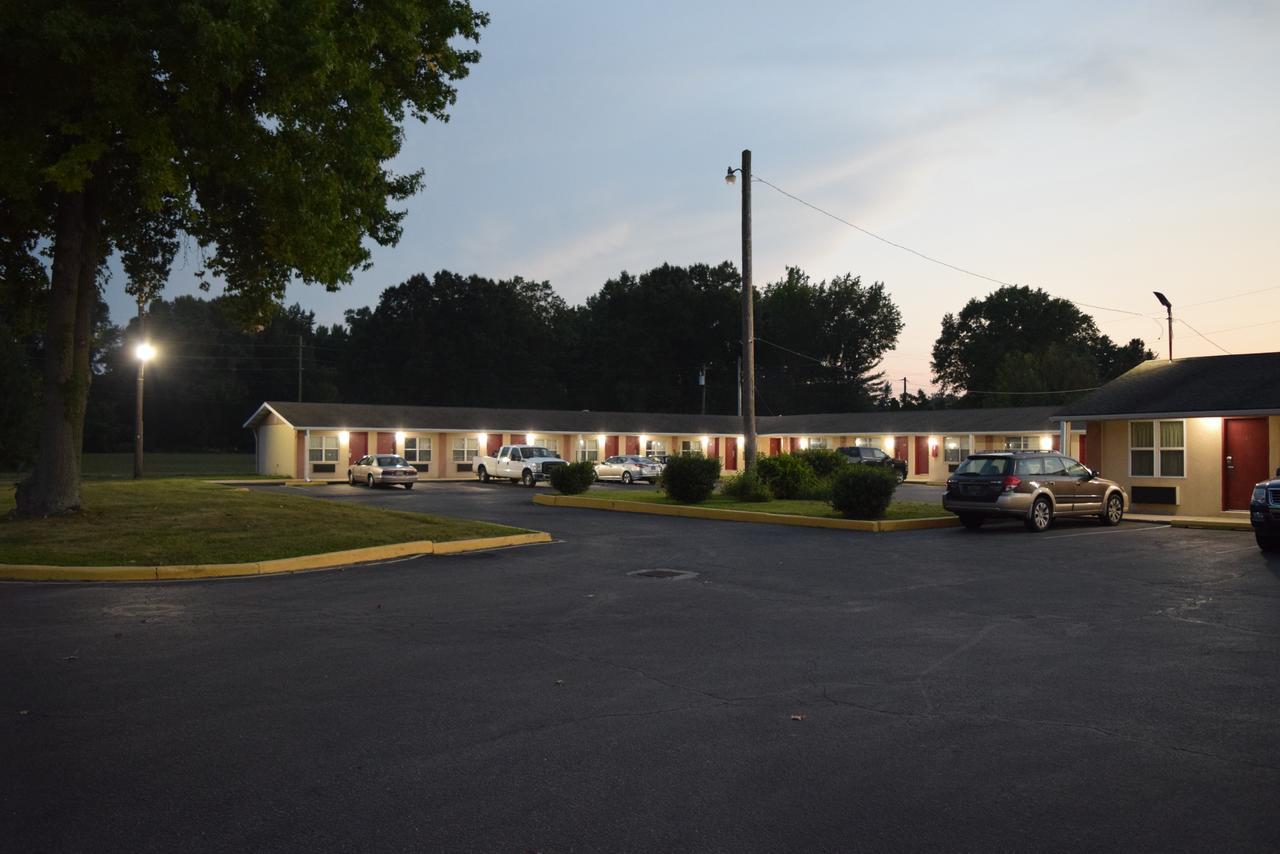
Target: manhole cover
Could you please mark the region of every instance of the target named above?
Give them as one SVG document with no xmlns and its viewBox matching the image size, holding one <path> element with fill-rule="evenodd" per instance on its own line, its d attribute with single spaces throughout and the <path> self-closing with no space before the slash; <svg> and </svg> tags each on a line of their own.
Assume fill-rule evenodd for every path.
<svg viewBox="0 0 1280 854">
<path fill-rule="evenodd" d="M 635 577 L 678 580 L 692 578 L 699 573 L 665 568 L 653 568 L 651 569 L 638 570 L 627 573 L 629 575 Z"/>
</svg>

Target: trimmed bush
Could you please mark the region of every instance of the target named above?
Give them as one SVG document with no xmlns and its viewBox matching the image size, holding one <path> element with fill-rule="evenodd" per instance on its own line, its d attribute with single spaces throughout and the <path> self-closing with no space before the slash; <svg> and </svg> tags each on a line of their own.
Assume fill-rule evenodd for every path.
<svg viewBox="0 0 1280 854">
<path fill-rule="evenodd" d="M 846 518 L 855 519 L 876 519 L 882 517 L 889 507 L 897 484 L 892 470 L 864 465 L 851 465 L 833 479 L 831 502 L 836 511 Z"/>
<path fill-rule="evenodd" d="M 830 502 L 833 494 L 833 476 L 823 478 L 815 478 L 811 485 L 807 485 L 796 495 L 797 499 Z"/>
<path fill-rule="evenodd" d="M 834 450 L 822 448 L 808 448 L 792 454 L 807 463 L 819 479 L 830 478 L 843 469 L 848 463 L 847 458 Z"/>
<path fill-rule="evenodd" d="M 557 466 L 552 469 L 549 475 L 550 485 L 561 493 L 569 495 L 578 494 L 586 491 L 595 480 L 595 471 L 593 462 L 581 461 L 562 466 Z"/>
<path fill-rule="evenodd" d="M 721 488 L 721 494 L 745 502 L 766 502 L 774 498 L 768 486 L 759 475 L 755 468 L 747 472 L 726 479 Z"/>
<path fill-rule="evenodd" d="M 694 455 L 670 457 L 659 479 L 658 485 L 668 496 L 681 503 L 700 503 L 711 495 L 721 471 L 720 460 Z"/>
<path fill-rule="evenodd" d="M 790 454 L 757 458 L 757 471 L 775 497 L 779 499 L 795 499 L 818 488 L 818 480 L 810 466 L 803 459 Z"/>
</svg>

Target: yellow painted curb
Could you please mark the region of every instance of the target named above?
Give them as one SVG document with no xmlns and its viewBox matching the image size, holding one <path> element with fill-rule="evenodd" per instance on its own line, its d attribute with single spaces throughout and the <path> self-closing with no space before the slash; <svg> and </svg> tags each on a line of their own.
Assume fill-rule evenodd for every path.
<svg viewBox="0 0 1280 854">
<path fill-rule="evenodd" d="M 0 565 L 0 579 L 34 581 L 138 581 L 191 579 L 279 574 L 296 572 L 421 555 L 442 555 L 539 543 L 551 542 L 551 536 L 543 531 L 522 534 L 444 542 L 416 541 L 264 561 L 242 563 L 156 566 L 116 566 L 112 567 L 29 565 Z"/>
<path fill-rule="evenodd" d="M 853 520 L 803 516 L 751 511 L 655 504 L 622 500 L 587 498 L 576 496 L 552 495 L 534 495 L 533 502 L 540 505 L 606 510 L 688 518 L 746 522 L 867 532 L 887 532 L 959 526 L 958 518 L 936 518 L 884 521 Z"/>
</svg>

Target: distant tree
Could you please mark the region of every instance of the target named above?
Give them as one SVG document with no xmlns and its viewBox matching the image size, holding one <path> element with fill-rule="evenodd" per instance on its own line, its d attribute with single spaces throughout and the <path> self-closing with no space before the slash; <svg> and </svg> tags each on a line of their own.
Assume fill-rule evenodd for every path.
<svg viewBox="0 0 1280 854">
<path fill-rule="evenodd" d="M 488 19 L 463 0 L 381 0 L 375 3 L 281 4 L 188 0 L 178 5 L 139 0 L 103 4 L 77 0 L 0 4 L 0 209 L 16 223 L 14 233 L 34 233 L 52 247 L 52 269 L 46 321 L 39 463 L 17 492 L 18 512 L 35 515 L 70 512 L 80 507 L 80 447 L 89 387 L 98 272 L 114 243 L 128 233 L 138 212 L 173 212 L 204 251 L 207 268 L 250 314 L 279 300 L 292 279 L 336 289 L 371 258 L 368 241 L 388 246 L 398 240 L 403 213 L 388 205 L 411 196 L 421 185 L 421 171 L 398 175 L 387 166 L 400 150 L 406 116 L 444 120 L 456 96 L 453 84 L 479 56 L 458 46 L 458 38 L 475 40 Z"/>
<path fill-rule="evenodd" d="M 800 268 L 790 267 L 782 280 L 767 285 L 759 299 L 756 327 L 758 336 L 757 363 L 760 369 L 760 397 L 767 407 L 778 413 L 849 411 L 871 408 L 881 389 L 884 374 L 876 370 L 885 353 L 894 347 L 903 325 L 900 312 L 880 282 L 865 287 L 858 276 L 846 274 L 816 283 Z"/>
<path fill-rule="evenodd" d="M 966 405 L 999 406 L 1061 403 L 1071 397 L 1071 389 L 1086 389 L 1100 384 L 1152 356 L 1138 338 L 1121 347 L 1099 332 L 1093 319 L 1068 300 L 1054 297 L 1039 289 L 1009 286 L 1000 288 L 984 298 L 970 300 L 957 316 L 949 313 L 943 317 L 941 333 L 933 348 L 932 366 L 934 378 L 944 393 L 962 394 Z"/>
</svg>

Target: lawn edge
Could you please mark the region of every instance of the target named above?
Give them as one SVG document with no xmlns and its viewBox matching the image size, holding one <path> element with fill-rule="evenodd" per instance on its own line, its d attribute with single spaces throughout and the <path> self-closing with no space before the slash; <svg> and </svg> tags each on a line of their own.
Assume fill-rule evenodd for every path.
<svg viewBox="0 0 1280 854">
<path fill-rule="evenodd" d="M 941 517 L 901 520 L 859 520 L 837 519 L 741 510 L 734 510 L 688 506 L 679 506 L 628 501 L 624 499 L 603 499 L 574 496 L 538 494 L 533 497 L 533 502 L 540 505 L 604 510 L 692 518 L 832 529 L 874 533 L 889 533 L 901 531 L 956 527 L 960 524 L 957 517 Z"/>
<path fill-rule="evenodd" d="M 16 564 L 0 564 L 0 579 L 15 581 L 89 581 L 93 582 L 173 580 L 282 574 L 424 555 L 444 555 L 551 542 L 551 534 L 537 531 L 519 534 L 438 542 L 422 540 L 246 563 L 139 566 L 71 566 Z"/>
</svg>

